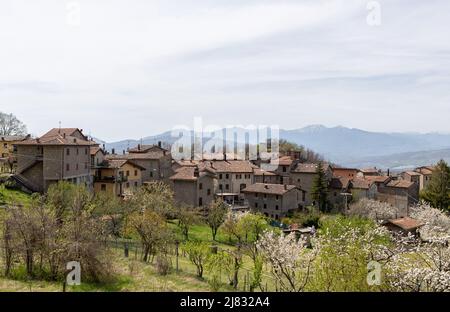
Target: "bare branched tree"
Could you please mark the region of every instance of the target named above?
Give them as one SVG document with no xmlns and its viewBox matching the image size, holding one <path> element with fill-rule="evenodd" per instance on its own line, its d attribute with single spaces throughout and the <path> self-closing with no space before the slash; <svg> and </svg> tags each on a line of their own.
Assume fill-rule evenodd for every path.
<svg viewBox="0 0 450 312">
<path fill-rule="evenodd" d="M 12 114 L 8 114 L 1 112 L 0 113 L 0 135 L 4 136 L 15 135 L 25 135 L 27 131 L 26 126 Z"/>
</svg>

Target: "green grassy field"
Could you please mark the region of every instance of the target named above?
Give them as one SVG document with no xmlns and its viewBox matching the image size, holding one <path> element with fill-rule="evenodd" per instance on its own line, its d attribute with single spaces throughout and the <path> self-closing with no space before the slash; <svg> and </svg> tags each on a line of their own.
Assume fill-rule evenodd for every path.
<svg viewBox="0 0 450 312">
<path fill-rule="evenodd" d="M 79 286 L 68 286 L 67 291 L 85 292 L 134 291 L 154 292 L 163 291 L 172 291 L 176 292 L 187 291 L 193 292 L 200 291 L 212 291 L 209 282 L 211 278 L 211 272 L 205 271 L 203 279 L 196 277 L 196 268 L 180 250 L 178 260 L 179 268 L 176 272 L 176 257 L 171 255 L 172 271 L 166 276 L 159 275 L 154 264 L 140 261 L 140 248 L 135 249 L 131 246 L 129 257 L 125 258 L 121 242 L 111 247 L 110 257 L 115 278 L 111 282 L 102 285 L 85 283 Z M 20 277 L 15 279 L 5 278 L 2 271 L 3 267 L 0 256 L 0 292 L 58 292 L 62 291 L 62 283 L 37 280 L 29 280 Z M 233 242 L 226 234 L 219 230 L 215 241 L 213 242 L 210 228 L 206 224 L 193 225 L 189 232 L 189 240 L 198 240 L 208 242 L 217 246 L 222 250 L 234 249 Z M 31 196 L 19 191 L 9 190 L 0 185 L 0 202 L 4 205 L 15 203 L 28 204 L 31 200 Z M 252 262 L 249 257 L 244 257 L 243 266 L 240 272 L 240 283 L 238 289 L 242 291 L 245 285 L 248 290 L 248 282 L 243 282 L 251 277 Z M 167 223 L 180 241 L 185 240 L 176 220 L 172 220 Z M 220 273 L 221 286 L 219 291 L 233 291 L 228 279 L 225 273 Z M 263 284 L 274 290 L 274 284 L 267 273 L 263 280 Z"/>
<path fill-rule="evenodd" d="M 0 184 L 0 206 L 4 205 L 13 204 L 26 204 L 30 203 L 31 199 L 30 195 L 20 191 L 16 190 L 12 190 L 6 189 L 4 185 Z"/>
</svg>

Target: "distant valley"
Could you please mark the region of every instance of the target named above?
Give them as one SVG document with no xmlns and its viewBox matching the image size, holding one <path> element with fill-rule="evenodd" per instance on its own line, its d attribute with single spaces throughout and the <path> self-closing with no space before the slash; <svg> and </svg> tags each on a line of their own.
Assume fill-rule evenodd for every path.
<svg viewBox="0 0 450 312">
<path fill-rule="evenodd" d="M 371 132 L 357 129 L 342 127 L 327 127 L 320 125 L 314 125 L 292 130 L 280 130 L 280 138 L 302 145 L 323 155 L 325 159 L 344 166 L 389 168 L 393 169 L 406 168 L 435 163 L 440 159 L 450 160 L 450 134 L 430 133 L 425 134 L 417 133 L 391 133 Z M 105 147 L 109 150 L 114 148 L 117 152 L 121 152 L 140 143 L 145 144 L 157 144 L 159 140 L 165 144 L 172 144 L 176 139 L 171 136 L 171 130 L 157 135 L 145 137 L 140 140 L 133 139 L 107 143 Z"/>
</svg>

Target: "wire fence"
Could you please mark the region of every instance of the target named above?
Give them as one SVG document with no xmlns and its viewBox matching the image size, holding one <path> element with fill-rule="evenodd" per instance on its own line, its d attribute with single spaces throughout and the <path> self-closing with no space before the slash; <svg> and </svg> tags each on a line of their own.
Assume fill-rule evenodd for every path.
<svg viewBox="0 0 450 312">
<path fill-rule="evenodd" d="M 179 244 L 173 243 L 166 246 L 166 253 L 171 257 L 173 268 L 175 272 L 185 272 L 191 274 L 196 274 L 195 265 L 190 263 L 189 256 L 180 246 Z M 123 257 L 138 261 L 143 260 L 144 250 L 143 245 L 138 241 L 126 239 L 119 239 L 115 240 L 109 240 L 106 242 L 107 246 L 121 251 Z M 249 292 L 253 278 L 254 271 L 250 263 L 245 263 L 239 267 L 239 282 L 236 291 Z M 260 286 L 253 291 L 275 292 L 279 291 L 278 282 L 270 273 L 264 271 L 261 273 L 262 279 Z M 230 282 L 225 272 L 219 272 L 219 278 L 222 283 L 226 283 Z M 222 248 L 211 245 L 213 252 L 228 252 L 232 249 Z M 153 254 L 148 261 L 153 262 L 153 256 L 158 256 Z"/>
</svg>

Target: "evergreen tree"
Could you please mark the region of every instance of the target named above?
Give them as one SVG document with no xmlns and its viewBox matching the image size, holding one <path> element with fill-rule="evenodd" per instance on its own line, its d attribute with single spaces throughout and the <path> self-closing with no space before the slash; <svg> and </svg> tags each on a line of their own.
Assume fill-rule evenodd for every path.
<svg viewBox="0 0 450 312">
<path fill-rule="evenodd" d="M 316 172 L 316 176 L 313 182 L 311 193 L 312 194 L 312 198 L 315 202 L 321 212 L 328 212 L 328 201 L 327 197 L 328 191 L 328 184 L 322 162 L 319 162 L 317 166 Z"/>
<path fill-rule="evenodd" d="M 442 159 L 436 166 L 432 176 L 432 179 L 429 185 L 422 191 L 421 196 L 422 199 L 428 202 L 434 207 L 439 209 L 443 211 L 450 211 L 450 168 L 447 163 Z"/>
</svg>

